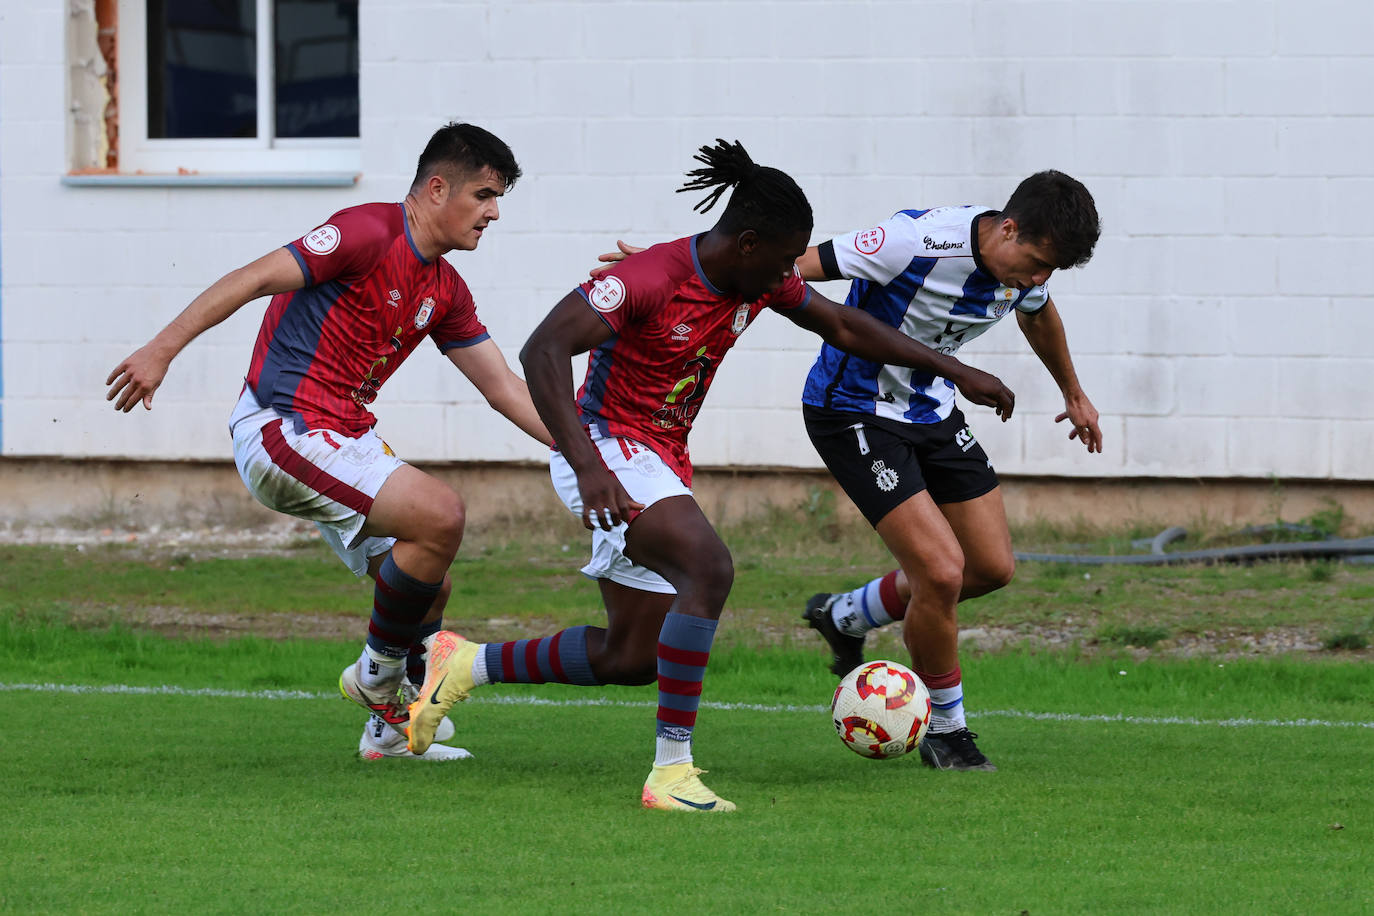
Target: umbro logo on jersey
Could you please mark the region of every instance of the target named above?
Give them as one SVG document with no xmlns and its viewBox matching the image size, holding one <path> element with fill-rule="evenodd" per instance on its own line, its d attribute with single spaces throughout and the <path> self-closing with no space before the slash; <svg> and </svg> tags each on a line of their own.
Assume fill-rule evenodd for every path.
<svg viewBox="0 0 1374 916">
<path fill-rule="evenodd" d="M 924 245 L 926 250 L 939 250 L 962 249 L 964 246 L 964 242 L 955 242 L 944 240 L 937 242 L 928 235 L 923 238 Z"/>
<path fill-rule="evenodd" d="M 392 289 L 388 293 L 391 305 L 395 305 L 400 301 L 401 297 L 400 291 L 396 289 Z"/>
<path fill-rule="evenodd" d="M 692 328 L 684 323 L 676 326 L 672 329 L 673 333 L 670 339 L 681 341 L 687 341 Z"/>
</svg>

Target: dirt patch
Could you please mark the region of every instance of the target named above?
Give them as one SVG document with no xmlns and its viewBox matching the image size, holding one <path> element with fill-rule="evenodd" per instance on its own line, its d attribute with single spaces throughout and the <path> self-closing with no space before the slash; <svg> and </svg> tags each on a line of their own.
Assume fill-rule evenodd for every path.
<svg viewBox="0 0 1374 916">
<path fill-rule="evenodd" d="M 1298 627 L 1268 629 L 1258 632 L 1219 630 L 1170 637 L 1145 648 L 1103 641 L 1089 628 L 1028 626 L 1017 628 L 981 626 L 960 630 L 959 642 L 961 653 L 1019 651 L 1058 653 L 1071 651 L 1089 657 L 1126 653 L 1139 661 L 1153 657 L 1174 658 L 1208 657 L 1220 660 L 1299 654 L 1374 659 L 1374 649 L 1334 652 L 1324 649 L 1324 634 Z M 69 610 L 69 618 L 76 626 L 101 627 L 116 623 L 130 629 L 155 633 L 174 639 L 228 639 L 249 636 L 271 639 L 315 639 L 355 643 L 365 636 L 367 620 L 363 615 L 280 613 L 197 613 L 174 607 L 77 606 Z M 803 626 L 780 625 L 767 621 L 765 615 L 742 612 L 726 622 L 722 643 L 740 641 L 757 646 L 820 644 L 814 632 Z M 562 626 L 554 619 L 492 617 L 488 618 L 446 618 L 444 625 L 478 642 L 517 639 L 553 632 Z M 866 656 L 901 658 L 906 654 L 896 628 L 871 636 Z M 753 618 L 756 622 L 744 637 L 737 636 L 741 622 Z"/>
<path fill-rule="evenodd" d="M 1101 640 L 1096 621 L 1087 620 L 1080 625 L 975 626 L 959 631 L 962 653 L 1011 651 L 1076 652 L 1088 656 L 1127 653 L 1138 659 L 1154 657 L 1215 657 L 1219 660 L 1292 654 L 1374 659 L 1374 649 L 1331 651 L 1324 648 L 1328 631 L 1314 627 L 1271 627 L 1260 630 L 1217 628 L 1201 632 L 1171 634 L 1146 647 Z M 185 555 L 190 559 L 251 557 L 316 546 L 320 539 L 312 524 L 284 518 L 279 523 L 251 528 L 224 526 L 148 528 L 140 529 L 44 526 L 0 527 L 0 544 L 45 544 L 74 546 L 80 551 L 113 545 L 139 556 Z M 364 636 L 367 618 L 361 606 L 356 614 L 263 613 L 202 613 L 171 606 L 73 605 L 67 612 L 77 626 L 98 627 L 113 624 L 181 639 L 224 639 L 247 636 L 275 639 L 306 638 L 355 642 Z M 816 644 L 815 633 L 770 610 L 731 608 L 722 631 L 722 643 L 737 642 L 759 646 Z M 501 641 L 552 632 L 567 624 L 550 618 L 448 618 L 444 624 L 477 641 Z M 867 656 L 901 658 L 906 654 L 896 627 L 871 635 Z"/>
</svg>

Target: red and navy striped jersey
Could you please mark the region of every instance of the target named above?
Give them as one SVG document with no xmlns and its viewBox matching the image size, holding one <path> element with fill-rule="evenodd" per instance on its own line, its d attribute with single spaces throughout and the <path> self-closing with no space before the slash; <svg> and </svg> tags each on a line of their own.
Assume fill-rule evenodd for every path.
<svg viewBox="0 0 1374 916">
<path fill-rule="evenodd" d="M 582 424 L 595 425 L 603 436 L 620 436 L 646 444 L 690 487 L 692 472 L 687 437 L 717 368 L 738 337 L 765 307 L 784 312 L 806 306 L 811 291 L 795 272 L 777 289 L 752 303 L 720 291 L 703 275 L 697 255 L 697 236 L 656 245 L 621 262 L 598 278 L 582 283 L 577 289 L 615 334 L 590 352 L 585 380 L 576 398 Z"/>
<path fill-rule="evenodd" d="M 490 337 L 478 318 L 468 286 L 445 259 L 424 260 L 414 245 L 401 203 L 370 203 L 338 211 L 328 222 L 286 246 L 303 270 L 306 287 L 274 296 L 263 319 L 246 379 L 258 402 L 293 420 L 298 433 L 322 427 L 355 436 L 371 428 L 377 420 L 368 409 L 383 384 L 426 335 L 443 351 L 475 344 Z"/>
</svg>

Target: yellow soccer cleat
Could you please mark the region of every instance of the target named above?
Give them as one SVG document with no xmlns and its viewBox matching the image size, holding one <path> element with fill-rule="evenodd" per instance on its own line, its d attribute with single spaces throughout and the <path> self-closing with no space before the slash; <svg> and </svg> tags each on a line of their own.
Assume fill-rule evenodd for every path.
<svg viewBox="0 0 1374 916">
<path fill-rule="evenodd" d="M 472 664 L 481 646 L 451 632 L 441 631 L 432 638 L 426 663 L 426 676 L 414 701 L 409 706 L 409 723 L 406 729 L 408 749 L 414 754 L 423 754 L 435 740 L 435 734 L 450 708 L 456 703 L 467 699 L 474 684 L 472 676 Z"/>
<path fill-rule="evenodd" d="M 736 804 L 720 797 L 701 782 L 699 776 L 707 771 L 697 768 L 690 762 L 665 766 L 655 766 L 644 785 L 642 793 L 642 806 L 647 809 L 695 812 L 731 812 L 736 810 Z"/>
</svg>

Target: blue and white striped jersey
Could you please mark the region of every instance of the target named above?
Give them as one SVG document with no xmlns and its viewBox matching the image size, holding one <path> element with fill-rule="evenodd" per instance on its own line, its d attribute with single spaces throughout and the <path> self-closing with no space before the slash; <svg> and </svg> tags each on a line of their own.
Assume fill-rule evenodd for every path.
<svg viewBox="0 0 1374 916">
<path fill-rule="evenodd" d="M 1045 285 L 1022 291 L 1001 285 L 982 265 L 973 224 L 980 215 L 998 212 L 994 207 L 960 206 L 921 210 L 902 210 L 877 227 L 838 236 L 822 249 L 823 263 L 833 247 L 834 269 L 853 282 L 845 304 L 862 310 L 930 348 L 952 355 L 1015 308 L 1028 312 L 1040 311 L 1049 299 Z M 803 395 L 804 404 L 879 416 L 911 423 L 935 423 L 950 416 L 954 406 L 955 385 L 944 378 L 906 368 L 869 362 L 825 344 L 809 373 Z"/>
</svg>

